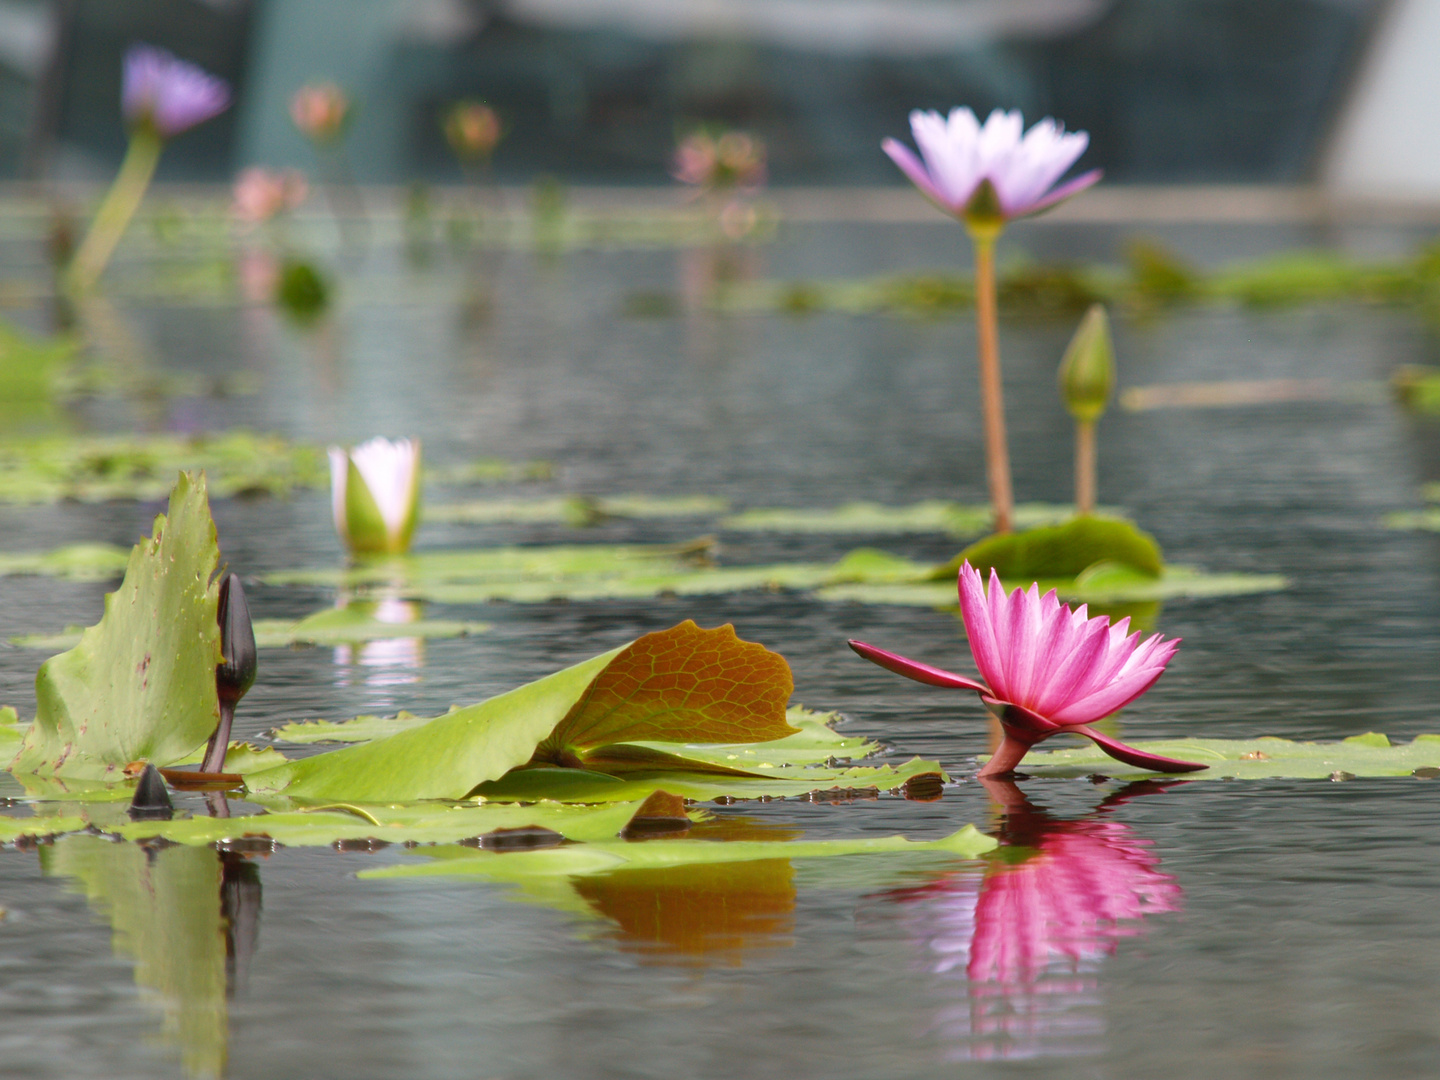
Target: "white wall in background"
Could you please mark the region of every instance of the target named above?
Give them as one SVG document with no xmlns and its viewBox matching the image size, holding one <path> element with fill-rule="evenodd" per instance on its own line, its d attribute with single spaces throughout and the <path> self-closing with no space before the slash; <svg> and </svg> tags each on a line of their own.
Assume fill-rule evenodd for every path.
<svg viewBox="0 0 1440 1080">
<path fill-rule="evenodd" d="M 1336 195 L 1398 199 L 1440 200 L 1440 64 L 1440 0 L 1391 0 L 1375 33 L 1336 128 L 1320 176 L 1325 187 Z"/>
</svg>

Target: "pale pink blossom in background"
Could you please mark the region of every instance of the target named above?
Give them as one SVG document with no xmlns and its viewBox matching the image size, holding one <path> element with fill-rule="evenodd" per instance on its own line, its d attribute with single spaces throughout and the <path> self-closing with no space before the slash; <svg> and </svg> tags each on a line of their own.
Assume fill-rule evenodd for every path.
<svg viewBox="0 0 1440 1080">
<path fill-rule="evenodd" d="M 947 212 L 964 219 L 993 220 L 997 214 L 1001 222 L 1042 212 L 1100 180 L 1101 170 L 1092 170 L 1056 188 L 1055 184 L 1088 147 L 1088 133 L 1065 131 L 1063 126 L 1046 117 L 1024 132 L 1021 112 L 993 110 L 982 127 L 969 107 L 954 108 L 946 119 L 939 112 L 916 110 L 910 114 L 912 132 L 921 157 L 896 139 L 886 138 L 881 147 L 925 195 Z"/>
<path fill-rule="evenodd" d="M 766 151 L 764 143 L 757 137 L 740 131 L 728 131 L 717 137 L 701 130 L 686 136 L 677 147 L 672 172 L 674 178 L 684 183 L 712 190 L 726 190 L 734 188 L 749 190 L 762 187 L 766 179 Z"/>
<path fill-rule="evenodd" d="M 296 170 L 273 171 L 260 167 L 252 167 L 241 171 L 233 187 L 233 214 L 241 221 L 259 224 L 270 220 L 280 213 L 294 209 L 303 203 L 308 194 L 308 184 L 303 174 Z"/>
<path fill-rule="evenodd" d="M 290 101 L 290 112 L 292 120 L 300 132 L 317 143 L 327 143 L 336 140 L 343 132 L 350 114 L 350 98 L 335 84 L 326 82 L 305 85 L 295 92 Z"/>
</svg>

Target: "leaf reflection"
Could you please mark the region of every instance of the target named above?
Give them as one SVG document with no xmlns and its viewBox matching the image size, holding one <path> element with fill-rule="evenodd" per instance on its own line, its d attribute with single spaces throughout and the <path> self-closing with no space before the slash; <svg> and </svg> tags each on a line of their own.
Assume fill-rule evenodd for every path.
<svg viewBox="0 0 1440 1080">
<path fill-rule="evenodd" d="M 795 871 L 790 858 L 776 858 L 743 862 L 622 869 L 601 875 L 572 878 L 571 885 L 596 914 L 614 923 L 608 935 L 626 951 L 637 954 L 643 962 L 703 966 L 714 962 L 739 966 L 744 952 L 792 945 L 796 894 Z M 717 818 L 691 828 L 691 838 L 718 841 L 767 841 L 779 843 L 799 837 L 801 831 L 741 816 Z"/>
<path fill-rule="evenodd" d="M 187 1074 L 197 1077 L 223 1076 L 228 1055 L 228 998 L 244 985 L 250 961 L 258 943 L 261 891 L 258 868 L 243 856 L 203 847 L 175 846 L 152 848 L 114 842 L 98 836 L 79 834 L 67 836 L 41 854 L 46 875 L 68 877 L 67 887 L 84 895 L 94 911 L 112 925 L 114 952 L 133 959 L 135 984 L 150 995 L 162 1014 L 161 1041 L 177 1049 Z"/>
<path fill-rule="evenodd" d="M 947 1057 L 977 1060 L 1094 1052 L 1104 1031 L 1098 974 L 1105 958 L 1114 954 L 1121 939 L 1146 933 L 1145 917 L 1181 909 L 1184 894 L 1173 877 L 1160 871 L 1149 841 L 1104 814 L 1134 797 L 1164 790 L 1166 785 L 1145 782 L 1129 785 L 1077 820 L 1059 820 L 1027 800 L 1013 782 L 990 781 L 985 784 L 1004 812 L 999 837 L 1006 845 L 986 870 L 949 874 L 926 885 L 889 891 L 882 898 L 908 906 L 903 921 L 928 952 L 924 965 L 944 983 L 963 983 L 966 1003 L 939 1009 L 934 1028 L 947 1045 Z"/>
</svg>

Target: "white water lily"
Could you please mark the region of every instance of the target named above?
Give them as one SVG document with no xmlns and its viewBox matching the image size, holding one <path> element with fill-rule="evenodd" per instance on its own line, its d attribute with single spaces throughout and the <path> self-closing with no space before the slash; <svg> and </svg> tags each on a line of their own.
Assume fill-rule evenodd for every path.
<svg viewBox="0 0 1440 1080">
<path fill-rule="evenodd" d="M 419 440 L 403 439 L 393 441 L 377 436 L 349 450 L 333 445 L 329 450 L 331 470 L 332 509 L 337 532 L 351 552 L 400 554 L 408 550 L 419 517 L 421 445 Z"/>
</svg>

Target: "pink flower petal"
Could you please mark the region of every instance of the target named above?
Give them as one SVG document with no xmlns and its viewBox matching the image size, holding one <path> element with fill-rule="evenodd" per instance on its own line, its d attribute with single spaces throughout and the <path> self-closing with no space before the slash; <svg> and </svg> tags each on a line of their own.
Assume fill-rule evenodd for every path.
<svg viewBox="0 0 1440 1080">
<path fill-rule="evenodd" d="M 857 654 L 886 669 L 928 685 L 969 690 L 988 695 L 988 689 L 984 684 L 855 640 L 847 642 Z"/>
<path fill-rule="evenodd" d="M 1002 656 L 987 602 L 984 585 L 978 572 L 967 561 L 960 570 L 959 588 L 962 613 L 972 654 L 981 676 L 990 686 L 995 687 L 1003 680 Z"/>
<path fill-rule="evenodd" d="M 1105 753 L 1115 759 L 1137 767 L 1168 773 L 1194 772 L 1209 768 L 1207 764 L 1188 762 L 1153 754 L 1143 751 L 1083 726 L 1067 729 L 1091 739 Z"/>
</svg>

